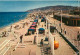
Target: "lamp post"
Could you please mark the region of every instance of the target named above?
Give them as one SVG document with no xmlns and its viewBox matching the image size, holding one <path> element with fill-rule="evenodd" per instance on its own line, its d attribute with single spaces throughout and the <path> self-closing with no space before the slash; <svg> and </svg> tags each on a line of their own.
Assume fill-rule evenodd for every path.
<svg viewBox="0 0 80 55">
<path fill-rule="evenodd" d="M 79 10 L 79 0 L 78 1 L 78 12 Z"/>
<path fill-rule="evenodd" d="M 37 46 L 38 44 L 38 27 L 37 28 Z M 38 26 L 38 24 L 36 25 Z"/>
<path fill-rule="evenodd" d="M 79 41 L 78 41 L 79 53 L 80 55 L 80 46 Z M 79 0 L 78 1 L 78 12 L 79 10 Z"/>
<path fill-rule="evenodd" d="M 62 26 L 62 9 L 61 11 L 61 28 Z"/>
<path fill-rule="evenodd" d="M 46 19 L 46 24 L 45 35 L 47 38 L 47 21 Z"/>
</svg>

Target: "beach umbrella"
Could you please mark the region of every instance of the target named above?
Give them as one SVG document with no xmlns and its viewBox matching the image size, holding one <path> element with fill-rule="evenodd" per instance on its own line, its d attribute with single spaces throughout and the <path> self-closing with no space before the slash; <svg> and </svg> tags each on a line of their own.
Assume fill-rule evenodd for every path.
<svg viewBox="0 0 80 55">
<path fill-rule="evenodd" d="M 35 32 L 36 30 L 36 28 L 35 27 L 31 27 L 28 29 L 34 29 Z"/>
<path fill-rule="evenodd" d="M 34 19 L 37 20 L 39 19 Z"/>
<path fill-rule="evenodd" d="M 34 28 L 29 28 L 28 31 L 36 31 L 36 29 Z"/>
<path fill-rule="evenodd" d="M 35 29 L 28 29 L 28 34 L 32 34 L 30 33 L 31 31 L 33 35 L 35 31 Z"/>
<path fill-rule="evenodd" d="M 37 22 L 33 22 L 33 24 L 37 24 Z"/>
<path fill-rule="evenodd" d="M 35 21 L 33 22 L 37 22 L 39 21 Z"/>
<path fill-rule="evenodd" d="M 39 33 L 42 34 L 46 31 L 45 30 L 44 28 L 39 28 Z"/>
<path fill-rule="evenodd" d="M 31 25 L 35 25 L 37 24 L 33 24 Z"/>
<path fill-rule="evenodd" d="M 38 26 L 36 25 L 38 24 L 33 24 L 30 26 L 34 27 Z M 35 25 L 36 26 L 34 26 L 34 25 Z"/>
<path fill-rule="evenodd" d="M 39 28 L 39 30 L 46 30 L 43 28 Z"/>
<path fill-rule="evenodd" d="M 31 27 L 36 27 L 36 25 L 31 25 Z"/>
<path fill-rule="evenodd" d="M 37 25 L 34 24 L 30 26 L 32 26 L 33 27 Z"/>
<path fill-rule="evenodd" d="M 36 21 L 38 22 L 38 19 L 33 20 Z"/>
<path fill-rule="evenodd" d="M 38 24 L 34 23 L 36 24 L 33 23 L 31 24 L 36 26 Z"/>
<path fill-rule="evenodd" d="M 41 22 L 44 22 L 45 20 L 46 19 L 41 19 Z"/>
<path fill-rule="evenodd" d="M 30 27 L 32 28 L 28 28 L 31 29 L 37 29 L 34 27 Z"/>
<path fill-rule="evenodd" d="M 34 20 L 34 22 L 39 22 L 36 20 Z"/>
</svg>

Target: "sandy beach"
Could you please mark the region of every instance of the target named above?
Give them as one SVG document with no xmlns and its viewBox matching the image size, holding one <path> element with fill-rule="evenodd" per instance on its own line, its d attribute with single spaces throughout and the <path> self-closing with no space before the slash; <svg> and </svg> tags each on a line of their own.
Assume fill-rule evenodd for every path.
<svg viewBox="0 0 80 55">
<path fill-rule="evenodd" d="M 6 34 L 9 34 L 5 37 L 0 38 L 1 40 L 0 39 L 0 44 L 1 44 L 6 40 L 10 40 L 9 44 L 11 44 L 11 48 L 9 49 L 8 50 L 5 54 L 6 55 L 12 54 L 13 55 L 38 55 L 42 54 L 41 51 L 41 46 L 40 48 L 37 44 L 33 44 L 34 42 L 34 36 L 37 36 L 36 32 L 37 34 L 37 30 L 35 33 L 36 34 L 32 34 L 27 36 L 24 35 L 27 33 L 29 27 L 31 26 L 37 15 L 39 15 L 39 13 L 38 12 L 34 12 L 29 14 L 28 15 L 25 19 L 18 21 L 20 22 L 13 23 L 13 24 L 8 26 L 1 29 L 0 33 L 4 31 L 6 31 Z M 52 33 L 54 38 L 54 34 L 56 34 L 56 40 L 59 41 L 60 46 L 59 46 L 58 50 L 57 50 L 53 51 L 55 52 L 55 55 L 60 55 L 58 54 L 62 55 L 64 54 L 65 55 L 74 55 L 75 53 L 75 51 L 68 45 L 66 41 L 64 41 L 64 39 L 60 37 L 61 36 L 57 33 Z M 39 25 L 37 25 L 36 29 L 41 28 L 42 28 L 46 29 L 45 25 L 46 23 L 45 22 L 41 22 L 41 19 L 39 19 Z M 41 39 L 45 40 L 45 36 L 48 36 L 48 34 L 44 35 L 45 34 L 39 34 L 38 37 L 38 44 L 40 44 Z M 48 18 L 51 22 L 49 22 L 53 24 L 53 21 L 56 21 L 56 20 L 54 20 L 51 16 L 53 15 L 47 16 L 45 14 L 41 13 L 43 15 L 47 17 L 45 18 Z M 22 43 L 18 43 L 20 42 L 20 36 L 23 35 L 23 39 Z M 56 23 L 57 25 L 56 26 L 59 24 L 58 21 Z M 45 31 L 48 32 L 48 30 Z M 65 51 L 63 50 L 66 49 Z M 58 51 L 59 53 L 56 52 Z M 70 26 L 69 28 L 71 28 Z M 11 27 L 11 31 L 10 29 Z M 62 50 L 62 54 L 61 52 Z M 65 48 L 66 47 L 68 48 Z"/>
</svg>

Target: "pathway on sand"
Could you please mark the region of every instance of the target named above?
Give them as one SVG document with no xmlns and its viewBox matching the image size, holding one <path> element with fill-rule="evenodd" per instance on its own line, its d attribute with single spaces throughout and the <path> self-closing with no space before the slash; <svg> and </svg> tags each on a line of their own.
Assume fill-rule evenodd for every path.
<svg viewBox="0 0 80 55">
<path fill-rule="evenodd" d="M 11 34 L 10 33 L 11 40 L 12 39 L 13 40 L 9 42 L 12 44 L 12 45 L 10 49 L 9 50 L 5 55 L 11 55 L 9 54 L 16 55 L 41 55 L 41 50 L 39 46 L 38 48 L 38 46 L 33 44 L 34 39 L 34 35 L 36 34 L 32 35 L 25 36 L 25 34 L 27 31 L 30 25 L 33 23 L 31 21 L 29 25 L 29 26 L 25 26 L 25 28 L 22 28 L 18 30 L 14 30 L 19 33 L 15 33 L 17 34 L 17 39 L 13 38 L 15 37 L 12 37 L 11 36 L 14 36 Z M 56 39 L 59 43 L 59 47 L 56 51 L 55 49 L 55 55 L 74 55 L 75 52 L 73 50 L 67 43 L 68 42 L 64 41 L 65 40 L 61 37 L 60 36 L 58 33 L 53 33 L 57 35 L 55 37 Z M 45 35 L 39 34 L 38 44 L 39 42 L 40 44 L 40 40 L 45 38 Z M 39 24 L 37 28 L 42 28 L 42 23 L 43 25 L 44 30 L 45 29 L 45 25 L 44 27 L 45 23 L 40 22 L 40 26 Z M 19 40 L 20 41 L 19 37 L 21 36 L 19 35 L 23 35 L 23 42 L 18 44 Z M 19 45 L 17 47 L 14 51 L 14 49 L 17 44 Z M 26 21 L 27 21 L 27 20 L 26 19 Z M 51 22 L 52 22 L 52 21 L 51 20 Z M 20 25 L 21 25 L 21 24 L 20 23 Z M 54 35 L 53 36 L 54 38 Z"/>
<path fill-rule="evenodd" d="M 60 36 L 58 33 L 56 33 L 52 35 L 54 36 L 52 37 L 55 37 L 55 40 L 59 42 L 59 48 L 54 51 L 55 55 L 75 55 L 75 51 L 71 48 L 65 40 L 61 37 Z"/>
<path fill-rule="evenodd" d="M 10 55 L 11 53 L 12 55 L 29 55 L 30 54 L 30 55 L 36 55 L 36 48 L 37 46 L 36 45 L 33 45 L 34 35 L 25 36 L 26 33 L 31 24 L 32 24 L 32 22 L 30 22 L 30 24 L 28 26 L 25 26 L 25 28 L 22 28 L 18 30 L 15 30 L 17 35 L 16 37 L 17 37 L 17 39 L 15 39 L 15 37 L 14 38 L 12 38 L 13 40 L 11 41 L 12 46 L 11 47 L 8 52 L 5 55 Z M 20 42 L 20 39 L 19 39 L 20 35 L 23 35 L 23 42 L 22 43 L 19 43 Z M 15 49 L 15 47 L 17 48 Z M 19 25 L 21 25 L 19 24 Z M 27 21 L 27 20 L 26 20 Z M 12 35 L 12 34 L 11 34 Z M 18 43 L 19 43 L 19 44 Z M 16 46 L 17 46 L 17 47 Z M 14 49 L 15 49 L 15 50 Z"/>
</svg>

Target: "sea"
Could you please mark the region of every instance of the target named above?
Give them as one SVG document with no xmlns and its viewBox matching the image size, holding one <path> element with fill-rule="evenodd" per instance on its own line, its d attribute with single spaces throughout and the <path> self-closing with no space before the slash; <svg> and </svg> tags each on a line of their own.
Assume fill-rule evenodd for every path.
<svg viewBox="0 0 80 55">
<path fill-rule="evenodd" d="M 10 25 L 21 20 L 26 18 L 29 13 L 30 12 L 0 12 L 0 28 L 2 28 L 6 26 Z"/>
<path fill-rule="evenodd" d="M 46 7 L 46 6 L 56 6 L 56 5 L 64 5 L 64 6 L 79 6 L 80 7 L 80 1 L 77 0 L 77 1 L 45 1 L 43 0 L 43 1 L 38 1 L 36 0 L 36 1 L 16 1 L 14 0 L 14 1 L 0 1 L 0 28 L 12 24 L 12 23 L 18 22 L 19 20 L 21 20 L 21 19 L 25 19 L 26 16 L 27 16 L 28 12 L 20 12 L 20 11 L 27 11 L 27 10 L 35 9 L 35 8 Z M 15 8 L 15 9 L 14 9 Z M 16 11 L 17 11 L 17 12 Z M 19 11 L 19 12 L 18 12 Z"/>
</svg>

